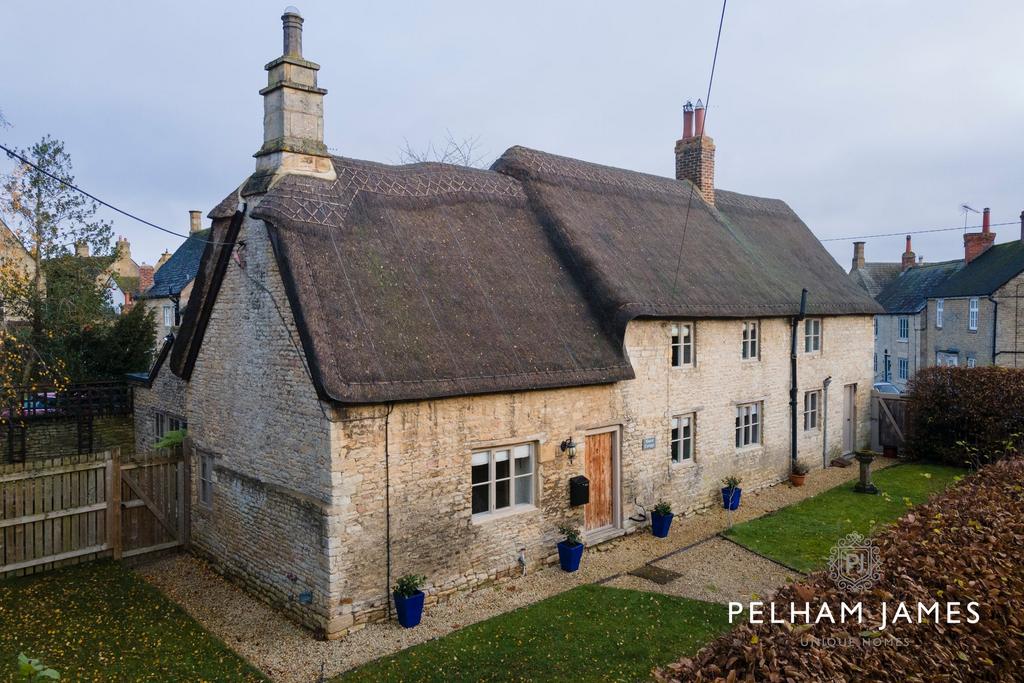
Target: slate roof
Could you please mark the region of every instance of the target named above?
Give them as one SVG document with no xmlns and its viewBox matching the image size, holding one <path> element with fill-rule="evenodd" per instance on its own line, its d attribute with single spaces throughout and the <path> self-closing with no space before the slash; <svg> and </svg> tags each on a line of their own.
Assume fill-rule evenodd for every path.
<svg viewBox="0 0 1024 683">
<path fill-rule="evenodd" d="M 604 383 L 634 377 L 623 343 L 625 324 L 633 318 L 789 316 L 798 312 L 801 287 L 808 287 L 810 314 L 874 314 L 882 309 L 851 280 L 785 202 L 716 190 L 717 207 L 709 206 L 694 192 L 681 258 L 679 250 L 691 187 L 688 183 L 513 147 L 487 171 L 434 163 L 392 166 L 334 156 L 335 182 L 298 175 L 285 176 L 265 194 L 252 215 L 265 221 L 319 396 L 342 403 L 365 403 Z M 187 379 L 231 253 L 213 244 L 204 257 L 172 358 L 173 372 Z M 212 211 L 214 241 L 231 242 L 241 226 L 234 194 Z"/>
<path fill-rule="evenodd" d="M 949 277 L 963 268 L 963 260 L 916 265 L 903 272 L 889 283 L 879 294 L 876 299 L 883 307 L 887 313 L 917 313 L 925 307 L 928 299 L 934 297 L 937 290 Z"/>
<path fill-rule="evenodd" d="M 994 245 L 961 270 L 945 281 L 935 290 L 933 297 L 980 296 L 992 294 L 1008 281 L 1024 271 L 1024 241 L 1015 241 Z"/>
<path fill-rule="evenodd" d="M 210 232 L 209 228 L 190 235 L 185 241 L 163 265 L 154 273 L 153 284 L 141 297 L 146 299 L 163 298 L 180 293 L 196 276 Z"/>
<path fill-rule="evenodd" d="M 871 296 L 877 298 L 883 289 L 902 272 L 902 263 L 870 262 L 865 264 L 863 268 L 854 269 L 848 274 L 851 279 Z"/>
</svg>

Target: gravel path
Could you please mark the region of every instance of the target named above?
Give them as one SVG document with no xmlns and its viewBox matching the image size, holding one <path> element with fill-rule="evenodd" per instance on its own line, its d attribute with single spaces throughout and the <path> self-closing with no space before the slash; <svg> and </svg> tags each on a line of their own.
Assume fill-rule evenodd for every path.
<svg viewBox="0 0 1024 683">
<path fill-rule="evenodd" d="M 715 538 L 653 564 L 657 567 L 677 572 L 681 577 L 663 585 L 632 575 L 623 575 L 606 583 L 610 586 L 652 592 L 657 592 L 705 601 L 725 603 L 731 601 L 767 600 L 781 587 L 796 579 L 800 575 L 722 538 Z"/>
<path fill-rule="evenodd" d="M 692 572 L 688 576 L 701 576 L 685 595 L 712 600 L 735 594 L 741 585 L 781 585 L 772 570 L 756 571 L 757 562 L 752 561 L 750 583 L 743 584 L 744 576 L 728 576 L 731 549 L 719 547 L 719 543 L 734 544 L 716 540 L 700 545 L 709 548 L 688 558 L 689 551 L 661 559 L 677 550 L 710 538 L 729 526 L 726 510 L 712 508 L 674 520 L 669 538 L 658 539 L 647 533 L 632 534 L 587 550 L 580 571 L 569 575 L 554 567 L 458 596 L 427 611 L 417 629 L 404 629 L 393 623 L 377 623 L 337 641 L 317 641 L 311 634 L 216 574 L 205 562 L 186 554 L 165 557 L 138 568 L 139 573 L 179 604 L 201 624 L 274 680 L 283 683 L 308 683 L 316 679 L 323 665 L 325 673 L 332 675 L 427 640 L 439 637 L 465 626 L 532 603 L 579 585 L 610 579 L 610 586 L 634 580 L 617 576 L 653 561 L 676 571 Z M 796 488 L 786 483 L 744 494 L 741 508 L 732 514 L 732 523 L 739 523 L 789 505 L 857 477 L 857 466 L 812 472 L 804 487 Z M 887 467 L 897 461 L 878 458 L 872 469 Z M 644 583 L 644 591 L 664 587 L 636 578 Z"/>
</svg>

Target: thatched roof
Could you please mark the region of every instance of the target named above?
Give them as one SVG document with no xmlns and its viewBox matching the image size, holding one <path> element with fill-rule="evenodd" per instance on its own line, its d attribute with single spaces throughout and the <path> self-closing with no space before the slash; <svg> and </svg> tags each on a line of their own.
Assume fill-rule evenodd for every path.
<svg viewBox="0 0 1024 683">
<path fill-rule="evenodd" d="M 488 171 L 438 164 L 391 166 L 335 157 L 336 181 L 287 175 L 264 196 L 252 215 L 266 222 L 318 391 L 323 398 L 345 403 L 364 403 L 603 383 L 634 377 L 622 343 L 625 323 L 635 317 L 743 317 L 796 314 L 802 286 L 809 288 L 811 314 L 871 314 L 878 305 L 852 282 L 784 202 L 717 191 L 717 209 L 708 206 L 694 193 L 678 277 L 674 277 L 690 186 L 686 183 L 512 147 Z M 205 303 L 189 307 L 181 336 L 191 335 L 171 359 L 176 372 L 187 376 L 204 327 L 201 312 L 215 287 L 221 250 L 208 247 L 192 294 Z M 212 214 L 215 239 L 231 235 L 226 222 L 238 199 L 229 197 Z"/>
</svg>

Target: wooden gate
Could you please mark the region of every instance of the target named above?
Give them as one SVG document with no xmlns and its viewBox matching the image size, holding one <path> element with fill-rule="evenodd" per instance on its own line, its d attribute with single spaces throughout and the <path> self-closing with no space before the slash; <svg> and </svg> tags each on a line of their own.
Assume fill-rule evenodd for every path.
<svg viewBox="0 0 1024 683">
<path fill-rule="evenodd" d="M 0 466 L 0 577 L 43 571 L 66 564 L 107 556 L 118 559 L 181 545 L 187 533 L 185 496 L 187 479 L 186 466 L 180 448 L 152 454 L 122 462 L 118 450 Z"/>
<path fill-rule="evenodd" d="M 872 409 L 875 417 L 872 423 L 877 426 L 877 432 L 873 439 L 880 448 L 895 448 L 899 451 L 903 448 L 905 440 L 909 402 L 907 398 L 873 392 L 872 400 L 875 404 Z"/>
</svg>

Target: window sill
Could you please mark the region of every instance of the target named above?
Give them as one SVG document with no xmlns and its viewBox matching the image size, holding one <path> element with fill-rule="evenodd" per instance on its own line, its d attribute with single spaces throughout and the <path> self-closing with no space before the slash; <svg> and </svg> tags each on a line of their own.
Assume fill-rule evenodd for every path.
<svg viewBox="0 0 1024 683">
<path fill-rule="evenodd" d="M 900 343 L 907 343 L 909 342 L 909 338 L 905 339 L 897 339 L 897 342 Z"/>
<path fill-rule="evenodd" d="M 747 454 L 764 450 L 764 445 L 761 443 L 757 443 L 739 447 L 735 449 L 737 454 Z"/>
<path fill-rule="evenodd" d="M 695 462 L 692 457 L 687 459 L 678 461 L 670 461 L 670 465 L 672 469 L 687 469 L 691 468 L 695 466 Z"/>
<path fill-rule="evenodd" d="M 676 370 L 691 371 L 696 369 L 696 365 L 693 363 L 688 364 L 680 365 L 670 365 L 670 370 Z"/>
<path fill-rule="evenodd" d="M 471 524 L 476 525 L 484 525 L 490 522 L 501 520 L 536 511 L 538 510 L 537 506 L 532 505 L 522 505 L 495 512 L 482 513 L 478 513 L 471 516 Z"/>
</svg>

